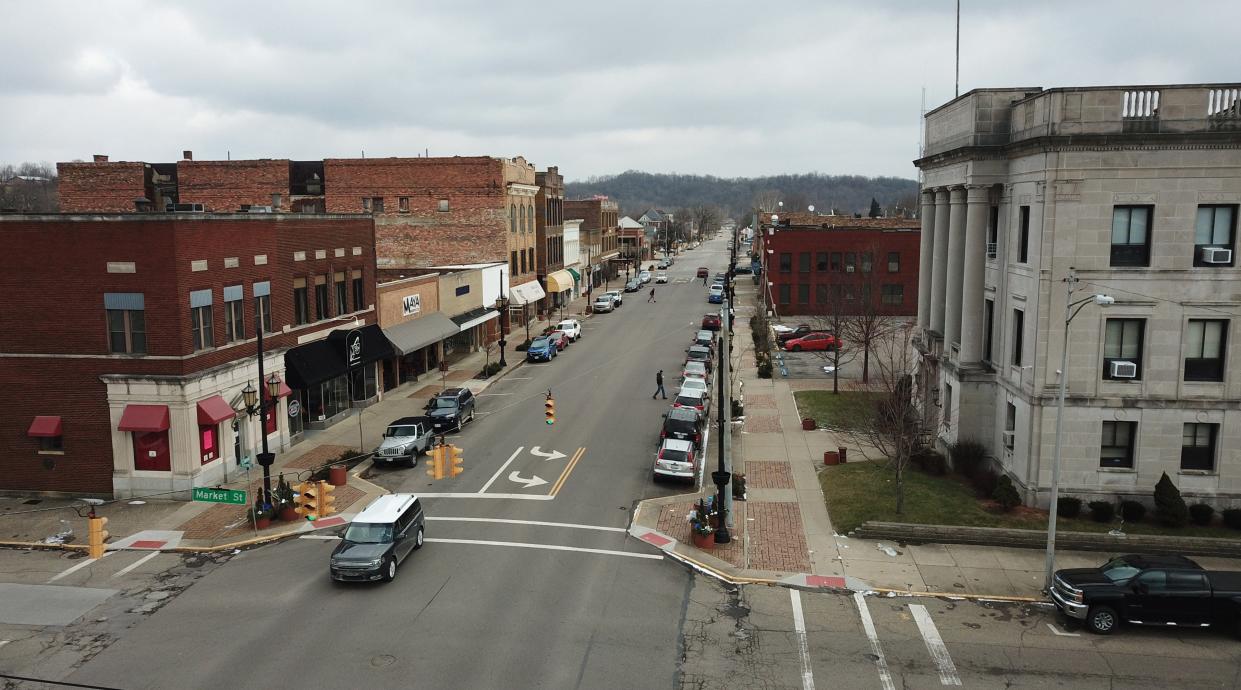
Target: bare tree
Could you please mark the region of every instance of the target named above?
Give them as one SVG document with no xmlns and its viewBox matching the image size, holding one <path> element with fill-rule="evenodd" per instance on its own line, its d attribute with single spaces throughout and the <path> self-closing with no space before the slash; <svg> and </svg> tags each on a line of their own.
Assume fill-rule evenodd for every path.
<svg viewBox="0 0 1241 690">
<path fill-rule="evenodd" d="M 880 256 L 880 248 L 877 243 L 872 243 L 866 251 L 860 254 L 861 271 L 855 281 L 859 298 L 849 304 L 852 308 L 848 318 L 843 323 L 841 334 L 854 344 L 855 349 L 860 350 L 862 357 L 862 382 L 869 383 L 871 353 L 878 340 L 891 336 L 893 328 L 893 322 L 883 302 L 882 286 L 879 278 L 880 272 L 876 262 Z"/>
<path fill-rule="evenodd" d="M 810 325 L 817 330 L 826 331 L 836 338 L 834 346 L 825 351 L 814 351 L 821 359 L 830 365 L 833 383 L 832 392 L 839 393 L 839 375 L 842 365 L 847 364 L 855 358 L 856 350 L 843 335 L 848 329 L 848 323 L 857 295 L 852 284 L 845 281 L 838 281 L 828 285 L 820 285 L 815 299 L 819 305 L 819 312 L 810 321 Z"/>
<path fill-rule="evenodd" d="M 58 180 L 55 169 L 51 164 L 25 162 L 18 165 L 6 164 L 0 165 L 0 210 L 31 213 L 50 212 L 58 212 L 58 195 L 57 190 Z"/>
<path fill-rule="evenodd" d="M 781 195 L 779 191 L 772 189 L 767 189 L 755 193 L 752 202 L 752 206 L 761 212 L 771 212 L 775 210 L 779 201 L 781 200 Z"/>
<path fill-rule="evenodd" d="M 883 390 L 880 399 L 876 402 L 873 416 L 858 427 L 844 431 L 854 443 L 873 446 L 887 457 L 887 468 L 894 472 L 895 512 L 899 515 L 903 513 L 904 501 L 904 481 L 912 456 L 922 445 L 926 436 L 934 430 L 923 411 L 916 402 L 913 391 L 914 361 L 910 345 L 913 322 L 906 322 L 899 330 L 897 336 L 880 341 L 876 349 L 876 363 Z"/>
</svg>

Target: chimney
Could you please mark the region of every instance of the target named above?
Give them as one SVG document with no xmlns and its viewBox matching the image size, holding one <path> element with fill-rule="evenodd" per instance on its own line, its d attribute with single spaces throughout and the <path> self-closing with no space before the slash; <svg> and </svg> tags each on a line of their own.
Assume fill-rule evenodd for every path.
<svg viewBox="0 0 1241 690">
<path fill-rule="evenodd" d="M 192 150 L 184 150 L 182 155 L 183 160 L 192 161 L 193 159 L 193 154 Z"/>
<path fill-rule="evenodd" d="M 108 155 L 98 154 L 93 154 L 93 162 L 98 163 L 106 163 L 109 159 Z"/>
</svg>

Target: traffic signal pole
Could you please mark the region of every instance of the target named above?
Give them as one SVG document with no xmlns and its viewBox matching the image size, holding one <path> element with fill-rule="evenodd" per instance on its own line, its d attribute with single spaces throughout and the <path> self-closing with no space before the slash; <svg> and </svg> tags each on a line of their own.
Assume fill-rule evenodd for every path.
<svg viewBox="0 0 1241 690">
<path fill-rule="evenodd" d="M 731 411 L 723 409 L 728 403 L 727 387 L 728 369 L 728 342 L 727 327 L 729 323 L 729 303 L 726 298 L 723 302 L 721 325 L 720 356 L 716 369 L 718 373 L 718 394 L 717 399 L 719 407 L 717 411 L 719 438 L 718 469 L 712 473 L 712 478 L 718 489 L 716 504 L 720 513 L 715 534 L 715 543 L 720 544 L 730 543 L 731 539 L 728 529 L 732 506 L 731 502 L 729 461 L 727 457 L 727 447 L 728 421 Z"/>
</svg>

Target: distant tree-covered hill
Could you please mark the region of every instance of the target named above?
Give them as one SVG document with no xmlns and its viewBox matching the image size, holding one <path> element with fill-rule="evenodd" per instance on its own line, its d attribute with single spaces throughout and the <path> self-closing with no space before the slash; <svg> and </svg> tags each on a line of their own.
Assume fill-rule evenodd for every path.
<svg viewBox="0 0 1241 690">
<path fill-rule="evenodd" d="M 783 200 L 785 209 L 803 211 L 813 204 L 816 211 L 827 212 L 834 208 L 837 213 L 869 213 L 873 198 L 887 214 L 912 212 L 917 205 L 918 184 L 915 180 L 887 177 L 873 178 L 853 175 L 795 174 L 750 178 L 724 178 L 700 175 L 658 174 L 631 170 L 618 175 L 594 177 L 566 184 L 566 198 L 577 198 L 599 194 L 606 195 L 620 202 L 623 214 L 636 217 L 646 209 L 653 207 L 672 210 L 705 205 L 718 207 L 731 217 L 747 217 L 756 205 L 765 207 Z"/>
</svg>

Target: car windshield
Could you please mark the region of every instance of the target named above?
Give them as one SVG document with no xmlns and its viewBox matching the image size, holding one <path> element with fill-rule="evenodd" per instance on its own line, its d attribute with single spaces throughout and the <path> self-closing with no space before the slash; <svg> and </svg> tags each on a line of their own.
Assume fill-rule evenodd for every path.
<svg viewBox="0 0 1241 690">
<path fill-rule="evenodd" d="M 343 537 L 345 541 L 356 543 L 391 543 L 393 533 L 391 524 L 352 522 Z"/>
<path fill-rule="evenodd" d="M 551 332 L 550 337 L 553 339 L 561 339 L 566 337 L 566 332 L 559 330 Z"/>
<path fill-rule="evenodd" d="M 684 371 L 688 373 L 705 373 L 705 366 L 702 362 L 692 361 L 686 364 Z"/>
<path fill-rule="evenodd" d="M 681 450 L 676 450 L 669 448 L 665 448 L 661 454 L 661 459 L 666 460 L 680 462 L 688 462 L 688 457 L 686 452 Z"/>
<path fill-rule="evenodd" d="M 436 398 L 433 401 L 435 409 L 452 409 L 458 407 L 455 398 Z"/>
<path fill-rule="evenodd" d="M 708 387 L 704 379 L 694 379 L 686 379 L 682 387 L 688 390 L 701 390 L 705 391 Z"/>
<path fill-rule="evenodd" d="M 530 347 L 543 347 L 547 346 L 550 342 L 549 338 L 544 337 L 540 337 L 533 340 Z"/>
<path fill-rule="evenodd" d="M 1141 570 L 1128 562 L 1122 557 L 1117 557 L 1105 564 L 1102 568 L 1104 576 L 1114 583 L 1125 581 L 1131 579 Z"/>
<path fill-rule="evenodd" d="M 417 426 L 411 425 L 404 426 L 392 426 L 388 428 L 388 437 L 412 437 L 417 436 L 418 430 Z"/>
<path fill-rule="evenodd" d="M 688 396 L 678 396 L 674 402 L 675 404 L 687 407 L 698 407 L 702 406 L 702 397 Z"/>
<path fill-rule="evenodd" d="M 558 324 L 558 328 L 563 331 L 568 331 L 572 330 L 575 324 L 572 322 L 565 321 Z"/>
</svg>

